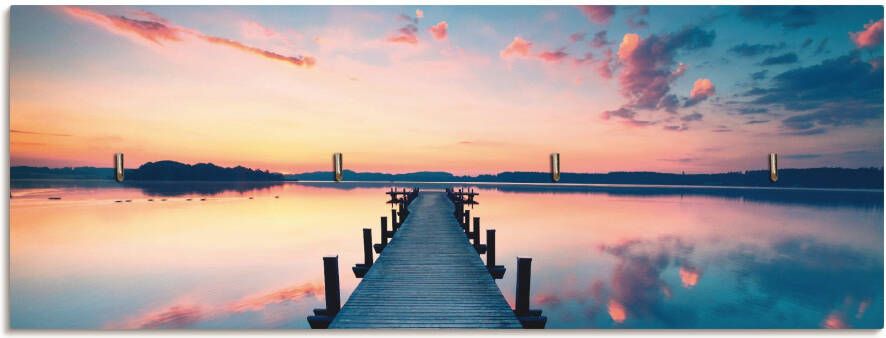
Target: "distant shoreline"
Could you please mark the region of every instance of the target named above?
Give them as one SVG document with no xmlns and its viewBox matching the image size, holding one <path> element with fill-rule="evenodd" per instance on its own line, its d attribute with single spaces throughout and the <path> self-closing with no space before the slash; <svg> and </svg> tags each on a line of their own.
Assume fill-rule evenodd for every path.
<svg viewBox="0 0 886 338">
<path fill-rule="evenodd" d="M 457 181 L 448 182 L 416 181 L 361 181 L 357 180 L 337 182 L 330 180 L 321 181 L 295 180 L 265 181 L 219 181 L 197 180 L 193 181 L 181 180 L 146 180 L 118 183 L 112 179 L 94 178 L 85 179 L 71 178 L 13 178 L 10 182 L 19 182 L 60 181 L 67 182 L 97 182 L 123 186 L 128 185 L 152 184 L 156 183 L 163 184 L 244 184 L 267 183 L 292 184 L 374 184 L 383 185 L 387 184 L 402 185 L 424 184 L 429 185 L 449 185 L 506 186 L 553 187 L 600 188 L 639 188 L 662 189 L 718 189 L 751 190 L 798 191 L 817 191 L 883 193 L 885 189 L 859 188 L 835 188 L 801 187 L 734 186 L 720 185 L 678 185 L 656 184 L 610 184 L 588 183 L 544 183 L 522 182 L 479 182 Z"/>
<path fill-rule="evenodd" d="M 632 172 L 578 173 L 562 172 L 557 186 L 592 186 L 597 185 L 616 186 L 620 185 L 641 186 L 789 188 L 815 188 L 819 189 L 884 190 L 884 168 L 815 168 L 793 169 L 779 169 L 779 179 L 775 182 L 770 182 L 768 170 L 754 170 L 707 174 L 680 174 L 636 171 Z M 238 166 L 229 168 L 220 167 L 210 163 L 201 163 L 190 165 L 172 161 L 158 161 L 145 164 L 136 169 L 125 169 L 125 182 L 153 182 L 164 181 L 187 182 L 332 182 L 332 172 L 321 171 L 287 175 Z M 425 183 L 469 184 L 473 183 L 500 184 L 544 185 L 552 183 L 550 174 L 543 172 L 501 172 L 496 174 L 460 175 L 440 171 L 427 171 L 397 174 L 364 172 L 343 170 L 344 181 L 362 182 Z M 113 168 L 80 167 L 75 168 L 10 167 L 10 179 L 113 179 Z"/>
</svg>

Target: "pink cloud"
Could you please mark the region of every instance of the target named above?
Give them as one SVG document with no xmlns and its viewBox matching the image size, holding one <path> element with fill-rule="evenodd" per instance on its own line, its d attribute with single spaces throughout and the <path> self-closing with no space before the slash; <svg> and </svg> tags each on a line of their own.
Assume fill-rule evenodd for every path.
<svg viewBox="0 0 886 338">
<path fill-rule="evenodd" d="M 605 25 L 609 23 L 615 12 L 615 6 L 601 5 L 582 5 L 578 6 L 579 10 L 592 22 Z"/>
<path fill-rule="evenodd" d="M 571 34 L 569 38 L 571 42 L 575 43 L 576 42 L 582 41 L 585 39 L 586 35 L 586 33 L 582 32 L 577 32 L 572 34 Z"/>
<path fill-rule="evenodd" d="M 167 25 L 166 22 L 131 19 L 121 16 L 106 15 L 101 13 L 86 9 L 75 7 L 66 6 L 61 8 L 63 12 L 73 17 L 93 24 L 120 35 L 131 37 L 137 37 L 158 44 L 162 45 L 161 41 L 180 41 L 182 30 L 179 28 Z M 152 14 L 149 16 L 143 14 L 148 12 L 141 11 L 143 17 L 157 17 Z"/>
<path fill-rule="evenodd" d="M 241 33 L 245 38 L 252 39 L 267 39 L 282 38 L 282 34 L 259 23 L 254 21 L 248 20 L 244 20 L 240 22 L 240 29 Z"/>
<path fill-rule="evenodd" d="M 562 48 L 554 51 L 544 51 L 538 54 L 538 58 L 546 62 L 559 62 L 568 57 L 569 55 Z"/>
<path fill-rule="evenodd" d="M 405 44 L 416 45 L 419 43 L 418 34 L 418 23 L 420 18 L 424 16 L 422 10 L 416 10 L 416 17 L 412 17 L 401 13 L 398 17 L 399 19 L 408 23 L 397 30 L 386 38 L 386 41 L 393 43 L 401 43 Z"/>
<path fill-rule="evenodd" d="M 434 38 L 438 40 L 445 40 L 448 35 L 448 23 L 445 21 L 441 21 L 438 23 L 430 27 L 429 31 Z"/>
<path fill-rule="evenodd" d="M 423 18 L 424 14 L 423 10 L 417 8 L 415 12 L 416 18 L 420 19 Z"/>
<path fill-rule="evenodd" d="M 658 111 L 664 111 L 670 114 L 676 113 L 679 103 L 678 97 L 670 92 L 672 82 L 685 73 L 686 66 L 682 64 L 675 65 L 674 57 L 680 49 L 690 50 L 712 46 L 715 35 L 712 31 L 706 31 L 696 27 L 687 27 L 680 31 L 662 35 L 652 35 L 644 39 L 634 33 L 628 33 L 624 35 L 617 51 L 618 65 L 621 70 L 619 77 L 619 83 L 622 96 L 628 101 L 622 105 L 622 109 L 632 111 L 640 109 Z M 695 104 L 713 94 L 713 85 L 709 83 L 701 83 L 710 86 L 707 92 L 699 92 L 694 100 L 690 100 L 688 105 Z M 655 123 L 645 123 L 640 125 L 650 125 Z"/>
<path fill-rule="evenodd" d="M 877 21 L 865 24 L 863 30 L 858 32 L 850 32 L 849 35 L 853 43 L 859 48 L 868 48 L 882 44 L 884 39 L 884 20 L 881 19 Z"/>
<path fill-rule="evenodd" d="M 529 56 L 532 47 L 532 43 L 518 36 L 517 35 L 508 45 L 505 49 L 500 52 L 500 56 L 503 58 L 514 57 L 525 57 Z"/>
<path fill-rule="evenodd" d="M 261 294 L 246 297 L 230 304 L 226 306 L 226 311 L 237 313 L 251 311 L 260 311 L 269 305 L 301 300 L 308 297 L 319 297 L 323 295 L 324 289 L 322 285 L 309 283 Z"/>
<path fill-rule="evenodd" d="M 303 284 L 246 297 L 222 306 L 201 305 L 191 301 L 180 301 L 173 305 L 159 309 L 149 311 L 120 322 L 107 325 L 110 329 L 173 329 L 190 327 L 200 322 L 244 312 L 256 312 L 265 310 L 269 305 L 280 304 L 299 301 L 309 297 L 319 297 L 323 295 L 324 289 L 321 284 L 305 283 Z"/>
<path fill-rule="evenodd" d="M 108 328 L 115 329 L 168 329 L 185 328 L 193 325 L 207 318 L 209 314 L 205 308 L 195 304 L 184 303 L 175 305 L 165 308 L 148 312 L 136 317 L 120 323 L 109 325 Z"/>
<path fill-rule="evenodd" d="M 172 42 L 181 41 L 184 36 L 193 36 L 206 42 L 235 49 L 268 59 L 285 62 L 299 67 L 312 67 L 316 61 L 313 57 L 305 56 L 288 56 L 246 45 L 236 41 L 224 38 L 206 35 L 198 31 L 171 24 L 166 20 L 152 13 L 144 11 L 138 11 L 135 15 L 142 19 L 132 19 L 122 16 L 109 15 L 83 8 L 67 6 L 62 8 L 63 13 L 98 26 L 116 34 L 149 41 L 161 46 L 163 42 Z"/>
</svg>

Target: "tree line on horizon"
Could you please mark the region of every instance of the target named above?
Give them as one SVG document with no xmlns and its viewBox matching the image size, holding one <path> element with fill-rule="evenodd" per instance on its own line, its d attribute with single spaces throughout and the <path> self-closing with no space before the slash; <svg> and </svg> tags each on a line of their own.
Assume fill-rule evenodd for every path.
<svg viewBox="0 0 886 338">
<path fill-rule="evenodd" d="M 800 187 L 866 189 L 883 189 L 884 168 L 806 168 L 802 169 L 779 169 L 779 181 L 770 183 L 768 170 L 758 170 L 703 174 L 683 174 L 647 172 L 571 173 L 562 173 L 560 183 L 603 184 L 683 185 L 708 186 Z M 145 181 L 332 181 L 331 170 L 287 175 L 238 166 L 227 168 L 208 163 L 190 165 L 173 161 L 147 162 L 136 169 L 126 169 L 126 180 Z M 460 176 L 440 171 L 428 171 L 399 174 L 345 171 L 344 176 L 346 181 L 375 181 L 450 182 L 535 183 L 550 183 L 550 174 L 542 172 L 503 172 L 495 174 L 468 175 Z M 113 179 L 113 168 L 81 167 L 52 168 L 42 167 L 16 166 L 10 168 L 10 179 Z"/>
</svg>

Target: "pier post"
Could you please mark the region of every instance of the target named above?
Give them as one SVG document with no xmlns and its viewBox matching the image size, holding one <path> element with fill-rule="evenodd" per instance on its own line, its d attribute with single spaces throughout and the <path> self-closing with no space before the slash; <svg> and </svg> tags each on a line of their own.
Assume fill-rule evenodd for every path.
<svg viewBox="0 0 886 338">
<path fill-rule="evenodd" d="M 372 266 L 373 262 L 372 243 L 372 237 L 370 228 L 363 228 L 363 236 L 364 258 L 364 264 L 368 266 Z"/>
<path fill-rule="evenodd" d="M 466 234 L 469 233 L 470 219 L 471 218 L 470 214 L 470 210 L 465 210 L 464 213 L 464 217 L 462 221 L 463 228 Z"/>
<path fill-rule="evenodd" d="M 386 246 L 388 242 L 388 238 L 392 237 L 392 233 L 389 232 L 388 229 L 387 217 L 383 216 L 380 219 L 380 243 L 373 245 L 375 252 L 380 254 Z"/>
<path fill-rule="evenodd" d="M 355 277 L 362 278 L 369 270 L 373 264 L 373 255 L 372 250 L 373 250 L 371 230 L 370 228 L 363 228 L 363 239 L 364 259 L 364 263 L 360 263 L 356 264 L 352 267 Z"/>
<path fill-rule="evenodd" d="M 471 232 L 474 247 L 479 253 L 480 249 L 480 217 L 473 217 L 473 222 L 474 224 L 473 229 L 474 229 L 472 233 Z"/>
<path fill-rule="evenodd" d="M 515 308 L 514 312 L 523 327 L 523 328 L 538 329 L 544 328 L 546 324 L 547 318 L 542 315 L 542 310 L 534 309 L 529 309 L 530 293 L 531 269 L 531 264 L 532 258 L 517 257 L 517 270 L 516 293 Z"/>
<path fill-rule="evenodd" d="M 530 285 L 531 277 L 531 264 L 532 258 L 518 257 L 517 260 L 517 271 L 516 290 L 515 313 L 519 316 L 528 314 L 529 310 Z"/>
<path fill-rule="evenodd" d="M 486 234 L 487 232 L 486 265 L 488 270 L 494 279 L 502 279 L 507 269 L 502 265 L 496 265 L 495 238 L 496 229 L 487 229 Z"/>
<path fill-rule="evenodd" d="M 312 329 L 327 329 L 334 318 L 341 309 L 340 294 L 338 263 L 338 256 L 328 256 L 323 257 L 324 267 L 324 281 L 326 308 L 313 310 L 314 316 L 308 316 L 307 320 Z"/>
<path fill-rule="evenodd" d="M 399 226 L 397 219 L 397 213 L 396 209 L 391 209 L 391 221 L 392 229 L 394 233 L 398 230 Z"/>
<path fill-rule="evenodd" d="M 487 232 L 487 243 L 486 264 L 488 269 L 491 273 L 495 265 L 495 229 L 487 229 L 486 234 Z"/>
<path fill-rule="evenodd" d="M 327 314 L 331 317 L 333 317 L 341 310 L 338 260 L 338 256 L 328 256 L 323 258 L 324 264 L 324 274 L 325 296 Z"/>
</svg>

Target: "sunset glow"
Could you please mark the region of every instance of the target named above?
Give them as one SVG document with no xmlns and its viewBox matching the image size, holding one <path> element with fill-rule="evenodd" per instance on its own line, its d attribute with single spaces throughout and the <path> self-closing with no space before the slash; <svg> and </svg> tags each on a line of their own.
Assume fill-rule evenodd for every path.
<svg viewBox="0 0 886 338">
<path fill-rule="evenodd" d="M 778 7 L 771 9 L 803 25 L 788 26 L 768 21 L 777 14 L 761 15 L 752 7 L 583 6 L 483 7 L 405 6 L 401 7 L 16 7 L 12 8 L 10 54 L 11 165 L 110 167 L 113 152 L 125 152 L 128 166 L 166 159 L 189 163 L 210 162 L 225 166 L 241 165 L 286 173 L 329 170 L 329 155 L 341 151 L 350 170 L 396 172 L 442 170 L 464 175 L 505 171 L 546 171 L 548 153 L 561 152 L 563 172 L 602 172 L 624 170 L 711 172 L 765 168 L 765 154 L 778 151 L 782 167 L 883 166 L 882 63 L 883 21 L 881 7 L 814 8 L 801 13 Z M 841 73 L 840 88 L 817 77 Z M 699 17 L 715 18 L 699 26 Z"/>
</svg>

